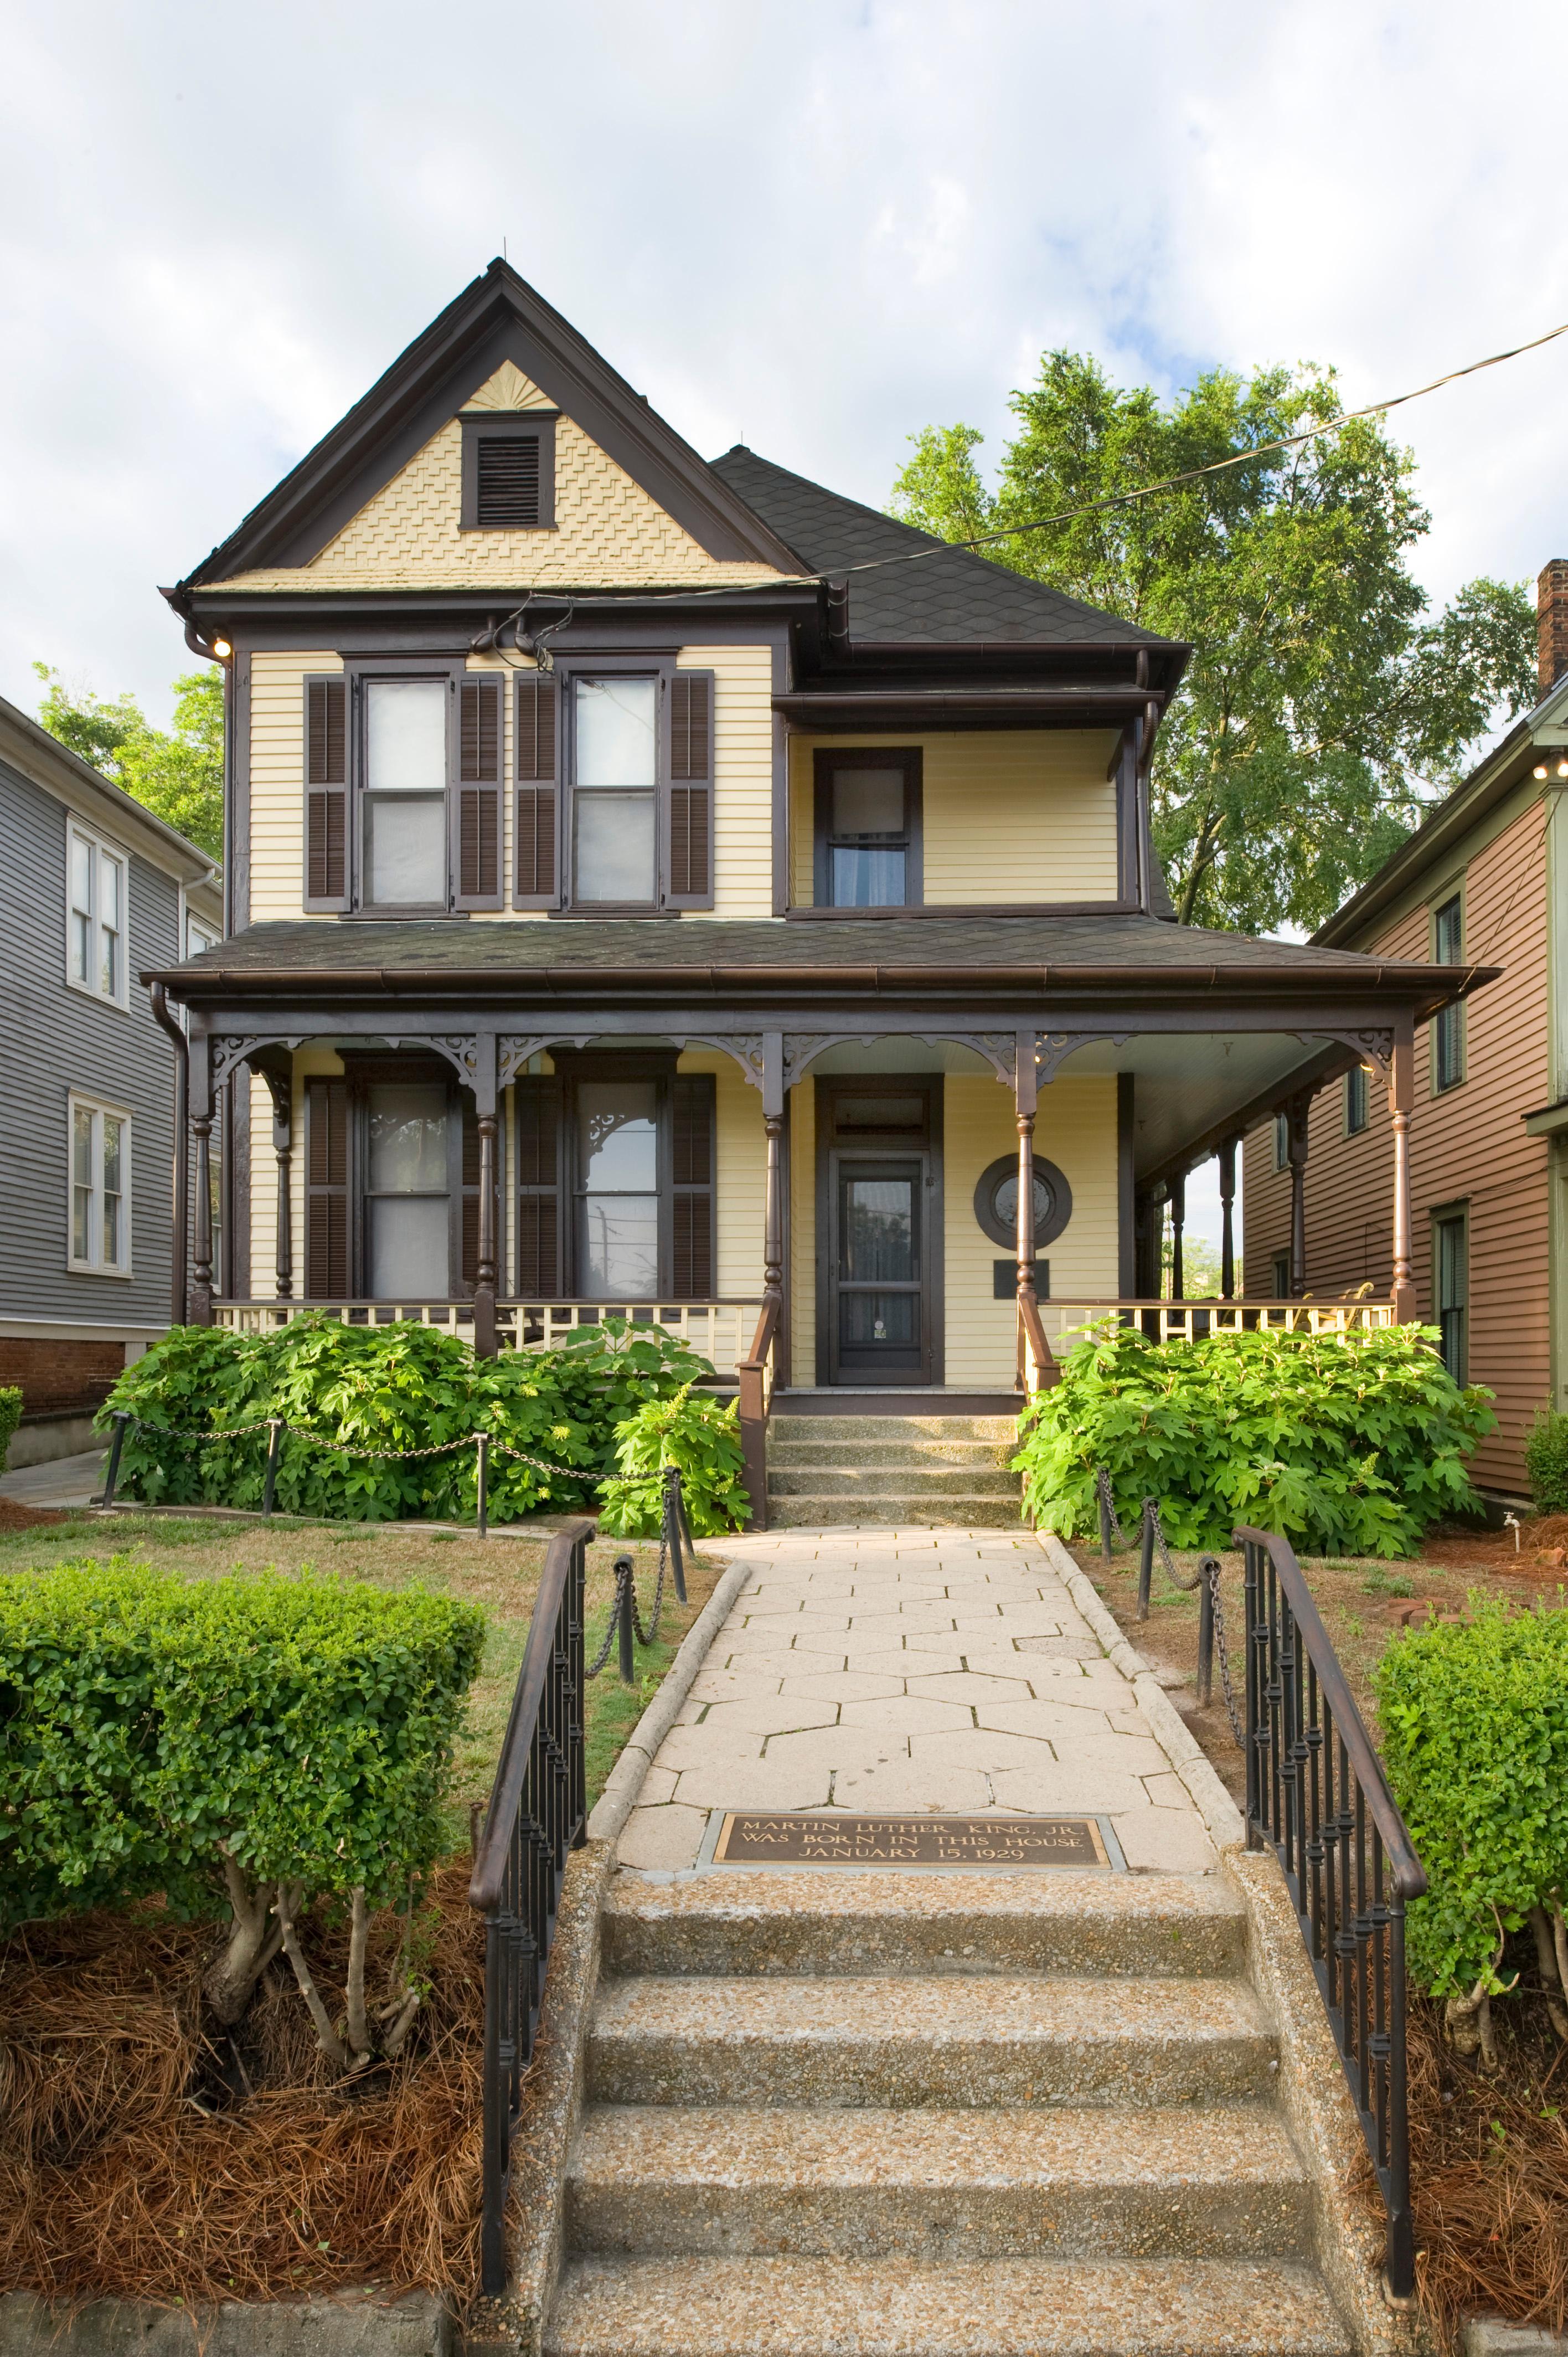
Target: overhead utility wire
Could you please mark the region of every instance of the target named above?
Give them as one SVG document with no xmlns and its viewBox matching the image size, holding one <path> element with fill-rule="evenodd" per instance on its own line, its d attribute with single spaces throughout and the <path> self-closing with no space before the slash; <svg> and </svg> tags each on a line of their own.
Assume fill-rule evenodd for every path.
<svg viewBox="0 0 1568 2357">
<path fill-rule="evenodd" d="M 577 597 L 577 605 L 687 603 L 704 597 L 725 597 L 748 591 L 825 585 L 834 579 L 961 551 L 974 551 L 1023 533 L 1053 528 L 1087 516 L 1127 506 L 1155 495 L 1336 433 L 1348 424 L 1380 414 L 1540 348 L 1568 334 L 1568 321 L 1520 345 L 1455 369 L 1418 388 L 1367 405 L 1296 434 L 1258 444 L 1224 458 L 1049 516 L 1032 518 L 961 541 L 940 542 L 931 546 L 834 567 L 831 571 L 794 575 L 774 574 L 762 580 L 643 597 L 633 591 Z M 499 635 L 519 621 L 536 597 L 553 603 L 549 590 L 532 590 L 521 608 L 477 635 L 473 646 L 499 653 Z"/>
</svg>

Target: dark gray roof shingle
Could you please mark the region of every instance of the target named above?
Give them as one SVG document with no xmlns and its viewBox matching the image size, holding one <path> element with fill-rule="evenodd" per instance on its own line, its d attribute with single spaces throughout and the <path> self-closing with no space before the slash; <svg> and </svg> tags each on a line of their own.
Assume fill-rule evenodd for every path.
<svg viewBox="0 0 1568 2357">
<path fill-rule="evenodd" d="M 809 571 L 834 576 L 857 564 L 929 550 L 942 553 L 849 576 L 849 631 L 854 641 L 965 646 L 979 643 L 1168 647 L 1173 643 L 966 550 L 949 548 L 935 537 L 810 481 L 737 446 L 711 462 L 714 469 L 772 531 L 797 551 Z"/>
</svg>

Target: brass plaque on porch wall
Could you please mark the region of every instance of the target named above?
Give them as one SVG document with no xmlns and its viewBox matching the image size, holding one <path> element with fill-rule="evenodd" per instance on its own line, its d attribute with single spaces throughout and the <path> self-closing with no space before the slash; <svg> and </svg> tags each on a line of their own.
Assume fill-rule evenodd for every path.
<svg viewBox="0 0 1568 2357">
<path fill-rule="evenodd" d="M 713 1864 L 992 1867 L 1009 1866 L 1107 1868 L 1112 1865 L 1100 1826 L 1092 1817 L 892 1816 L 736 1812 L 725 1814 L 713 1855 Z"/>
</svg>

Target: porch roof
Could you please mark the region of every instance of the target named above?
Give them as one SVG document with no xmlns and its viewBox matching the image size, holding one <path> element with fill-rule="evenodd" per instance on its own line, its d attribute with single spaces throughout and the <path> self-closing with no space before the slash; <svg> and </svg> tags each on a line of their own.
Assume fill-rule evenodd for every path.
<svg viewBox="0 0 1568 2357">
<path fill-rule="evenodd" d="M 1435 965 L 1187 927 L 1136 914 L 993 915 L 980 909 L 961 915 L 838 920 L 831 925 L 767 920 L 607 918 L 561 920 L 281 921 L 258 923 L 196 958 L 143 974 L 191 1004 L 310 994 L 422 993 L 544 1000 L 677 997 L 684 1000 L 944 997 L 1082 1003 L 1085 999 L 1251 1001 L 1261 992 L 1279 1000 L 1356 999 L 1408 1006 L 1417 1020 L 1497 975 L 1498 968 Z"/>
</svg>

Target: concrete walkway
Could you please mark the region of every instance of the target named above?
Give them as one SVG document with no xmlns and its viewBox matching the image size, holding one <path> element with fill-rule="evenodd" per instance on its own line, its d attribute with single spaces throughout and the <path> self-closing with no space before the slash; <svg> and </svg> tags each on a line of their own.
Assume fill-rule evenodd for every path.
<svg viewBox="0 0 1568 2357">
<path fill-rule="evenodd" d="M 618 1846 L 622 1867 L 665 1873 L 693 1868 L 714 1810 L 759 1810 L 956 1814 L 1103 1813 L 1133 1870 L 1202 1873 L 1219 1863 L 1202 1819 L 1141 1710 L 1133 1689 L 1076 1608 L 1039 1540 L 1024 1532 L 864 1526 L 778 1531 L 745 1540 L 736 1554 L 752 1571 L 656 1759 Z"/>
<path fill-rule="evenodd" d="M 0 1495 L 29 1507 L 68 1509 L 86 1505 L 102 1490 L 107 1451 L 99 1448 L 69 1457 L 46 1461 L 0 1476 Z"/>
</svg>

